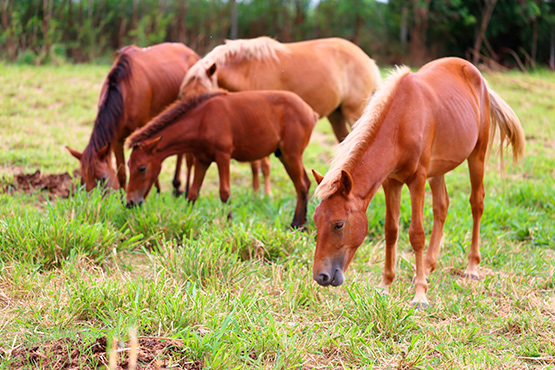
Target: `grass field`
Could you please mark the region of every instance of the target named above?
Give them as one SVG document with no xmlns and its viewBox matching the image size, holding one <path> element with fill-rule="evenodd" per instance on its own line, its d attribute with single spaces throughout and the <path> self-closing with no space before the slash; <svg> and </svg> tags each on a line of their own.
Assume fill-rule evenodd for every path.
<svg viewBox="0 0 555 370">
<path fill-rule="evenodd" d="M 524 127 L 528 143 L 524 161 L 517 166 L 509 165 L 501 176 L 497 155 L 490 157 L 486 173 L 486 198 L 481 230 L 482 281 L 466 280 L 458 277 L 466 265 L 472 219 L 468 200 L 470 189 L 466 164 L 446 176 L 451 202 L 438 269 L 431 277 L 428 295 L 431 308 L 415 312 L 409 305 L 413 293 L 414 257 L 408 239 L 410 204 L 407 190 L 403 190 L 397 276 L 389 298 L 375 292 L 383 266 L 384 197 L 380 190 L 368 209 L 369 233 L 346 274 L 347 284 L 338 288 L 321 288 L 310 277 L 316 234 L 312 220 L 306 232 L 289 230 L 295 200 L 293 188 L 278 160 L 272 158 L 273 196 L 255 198 L 250 187 L 250 167 L 244 164 L 233 164 L 231 204 L 223 206 L 218 199 L 216 166 L 210 169 L 198 202 L 193 208 L 171 195 L 172 159 L 165 163 L 161 181 L 163 193 L 149 196 L 143 208 L 128 210 L 122 206 L 122 194 L 78 191 L 68 199 L 50 199 L 45 193 L 0 193 L 0 368 L 63 368 L 76 352 L 75 368 L 104 367 L 108 356 L 95 352 L 94 345 L 102 338 L 117 338 L 118 354 L 124 358 L 130 328 L 135 328 L 140 339 L 176 343 L 174 350 L 157 353 L 157 363 L 184 368 L 223 369 L 243 368 L 286 369 L 391 369 L 493 369 L 555 368 L 555 72 L 541 71 L 532 73 L 486 74 L 491 86 L 514 108 Z M 59 173 L 76 169 L 78 162 L 65 151 L 64 144 L 82 150 L 89 138 L 101 84 L 110 66 L 24 67 L 0 64 L 0 188 L 6 187 L 19 172 Z M 305 155 L 305 166 L 325 173 L 336 144 L 327 121 L 320 121 Z M 431 198 L 428 194 L 425 211 L 427 236 L 431 231 Z M 57 341 L 62 347 L 56 352 L 48 345 Z M 318 201 L 310 200 L 309 218 Z"/>
</svg>

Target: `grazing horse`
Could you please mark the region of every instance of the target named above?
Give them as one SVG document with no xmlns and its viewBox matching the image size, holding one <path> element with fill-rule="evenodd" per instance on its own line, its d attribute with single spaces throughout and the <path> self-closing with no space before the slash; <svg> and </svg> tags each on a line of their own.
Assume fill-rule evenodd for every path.
<svg viewBox="0 0 555 370">
<path fill-rule="evenodd" d="M 468 257 L 467 276 L 477 277 L 477 268 L 480 262 L 479 241 L 480 220 L 484 207 L 484 163 L 495 133 L 499 131 L 502 147 L 505 142 L 512 144 L 514 162 L 524 154 L 524 135 L 518 118 L 509 106 L 487 86 L 486 81 L 472 64 L 459 58 L 443 58 L 426 64 L 416 73 L 411 73 L 407 67 L 401 68 L 389 78 L 385 85 L 372 99 L 363 115 L 347 138 L 340 146 L 330 169 L 324 177 L 312 171 L 318 184 L 317 193 L 321 200 L 313 215 L 318 230 L 312 277 L 321 285 L 340 286 L 344 281 L 344 272 L 348 267 L 357 249 L 366 237 L 368 225 L 366 211 L 375 192 L 382 185 L 385 192 L 386 208 L 385 231 L 386 248 L 385 264 L 380 287 L 387 291 L 395 276 L 395 259 L 402 186 L 407 183 L 410 192 L 412 213 L 409 231 L 409 239 L 415 253 L 416 266 L 414 307 L 427 308 L 427 277 L 436 267 L 449 200 L 443 175 L 459 166 L 464 160 L 468 162 L 471 186 L 470 200 L 473 218 L 472 241 Z M 428 178 L 433 198 L 433 227 L 428 250 L 424 261 L 425 235 L 423 225 L 425 184 Z"/>
<path fill-rule="evenodd" d="M 292 227 L 301 227 L 306 221 L 306 211 L 310 181 L 305 171 L 302 160 L 302 154 L 308 144 L 317 116 L 307 104 L 295 94 L 283 91 L 260 91 L 229 93 L 220 91 L 195 96 L 182 102 L 176 102 L 144 127 L 132 134 L 128 140 L 128 145 L 133 148 L 129 161 L 130 179 L 127 190 L 127 207 L 141 204 L 151 188 L 160 171 L 162 161 L 170 155 L 191 152 L 194 156 L 194 179 L 188 195 L 189 202 L 196 200 L 206 172 L 210 164 L 215 161 L 218 167 L 220 186 L 220 199 L 226 203 L 230 195 L 230 162 L 232 158 L 238 161 L 253 161 L 269 156 L 272 152 L 280 159 L 294 184 L 297 194 L 297 202 Z"/>
<path fill-rule="evenodd" d="M 352 124 L 360 117 L 370 97 L 380 85 L 380 73 L 374 61 L 370 58 L 356 45 L 346 40 L 338 38 L 321 39 L 291 43 L 281 43 L 266 36 L 253 39 L 243 40 L 227 40 L 225 44 L 216 47 L 187 72 L 181 87 L 180 95 L 184 100 L 199 87 L 215 91 L 220 87 L 230 91 L 263 90 L 284 90 L 296 93 L 318 113 L 320 117 L 328 117 L 335 135 L 340 142 L 348 135 L 347 123 Z"/>
<path fill-rule="evenodd" d="M 118 56 L 102 86 L 97 115 L 88 145 L 82 153 L 68 147 L 69 152 L 80 161 L 82 182 L 86 184 L 87 191 L 93 190 L 99 180 L 104 185 L 115 189 L 125 188 L 126 178 L 123 147 L 125 138 L 138 128 L 143 126 L 163 109 L 176 100 L 181 82 L 189 68 L 201 58 L 194 51 L 179 43 L 164 43 L 146 48 L 128 46 L 118 50 Z M 177 192 L 180 184 L 179 175 L 182 158 L 179 155 L 173 184 Z M 113 168 L 110 154 L 111 150 L 115 153 L 117 168 Z"/>
</svg>

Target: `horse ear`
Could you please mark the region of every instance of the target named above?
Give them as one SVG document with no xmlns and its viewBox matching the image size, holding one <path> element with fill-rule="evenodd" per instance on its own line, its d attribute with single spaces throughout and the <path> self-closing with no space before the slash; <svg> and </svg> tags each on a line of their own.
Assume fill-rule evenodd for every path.
<svg viewBox="0 0 555 370">
<path fill-rule="evenodd" d="M 106 144 L 103 148 L 100 149 L 97 153 L 98 158 L 102 161 L 107 157 L 110 151 L 110 144 Z"/>
<path fill-rule="evenodd" d="M 216 71 L 217 68 L 215 63 L 213 63 L 207 70 L 206 68 L 206 73 L 209 78 L 213 76 Z"/>
<path fill-rule="evenodd" d="M 153 152 L 157 147 L 157 146 L 162 139 L 164 137 L 162 136 L 159 137 L 143 143 L 142 147 L 145 151 L 149 152 Z"/>
<path fill-rule="evenodd" d="M 323 176 L 313 169 L 312 168 L 312 173 L 314 178 L 318 185 L 322 182 L 323 178 Z"/>
<path fill-rule="evenodd" d="M 353 181 L 352 177 L 348 171 L 342 170 L 341 173 L 341 177 L 339 183 L 339 189 L 344 195 L 348 196 L 350 193 L 352 189 L 353 185 Z"/>
<path fill-rule="evenodd" d="M 82 157 L 82 153 L 77 151 L 73 149 L 68 146 L 66 146 L 66 148 L 70 153 L 73 156 L 80 161 Z"/>
</svg>

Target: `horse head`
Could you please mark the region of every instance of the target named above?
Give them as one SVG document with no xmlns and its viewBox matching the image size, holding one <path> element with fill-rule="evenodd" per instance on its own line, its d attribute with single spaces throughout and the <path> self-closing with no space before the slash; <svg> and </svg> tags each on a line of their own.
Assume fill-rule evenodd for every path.
<svg viewBox="0 0 555 370">
<path fill-rule="evenodd" d="M 356 251 L 363 241 L 367 233 L 367 219 L 363 200 L 354 196 L 351 192 L 353 185 L 353 179 L 347 171 L 342 170 L 340 179 L 334 183 L 335 189 L 331 196 L 327 197 L 316 207 L 313 217 L 317 230 L 317 238 L 313 269 L 313 279 L 319 284 L 323 286 L 333 285 L 338 286 L 344 283 L 344 273 L 348 267 Z M 323 177 L 313 170 L 314 178 L 319 185 Z"/>
<path fill-rule="evenodd" d="M 120 188 L 115 169 L 113 168 L 110 156 L 110 144 L 107 144 L 97 152 L 84 150 L 86 151 L 82 153 L 77 151 L 67 146 L 66 147 L 69 152 L 77 159 L 80 161 L 81 184 L 85 184 L 87 191 L 92 191 L 99 183 L 101 187 L 110 188 L 116 190 Z"/>
<path fill-rule="evenodd" d="M 218 91 L 220 90 L 218 86 L 216 72 L 217 68 L 214 62 L 210 67 L 206 68 L 203 66 L 201 62 L 197 62 L 187 73 L 180 88 L 179 99 L 183 101 L 189 98 L 210 92 Z"/>
<path fill-rule="evenodd" d="M 155 155 L 158 153 L 157 147 L 163 136 L 160 137 L 134 145 L 128 163 L 130 176 L 126 194 L 127 204 L 127 208 L 142 204 L 151 189 L 154 182 L 157 178 L 161 170 L 161 165 L 162 161 Z"/>
</svg>

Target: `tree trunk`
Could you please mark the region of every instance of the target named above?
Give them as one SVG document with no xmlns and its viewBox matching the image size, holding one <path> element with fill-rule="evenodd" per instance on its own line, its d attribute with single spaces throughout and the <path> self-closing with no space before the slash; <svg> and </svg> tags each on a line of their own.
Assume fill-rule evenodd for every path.
<svg viewBox="0 0 555 370">
<path fill-rule="evenodd" d="M 407 43 L 408 29 L 407 25 L 408 17 L 408 9 L 406 4 L 403 4 L 401 11 L 401 15 L 400 36 L 400 41 L 404 52 L 405 50 L 406 52 Z"/>
<path fill-rule="evenodd" d="M 550 52 L 549 67 L 551 70 L 555 70 L 555 29 L 552 28 L 551 33 L 551 41 Z"/>
<path fill-rule="evenodd" d="M 355 20 L 355 26 L 352 38 L 353 43 L 359 45 L 360 39 L 360 30 L 363 24 L 363 20 L 359 12 L 358 14 L 358 11 Z"/>
<path fill-rule="evenodd" d="M 535 66 L 536 57 L 537 53 L 537 46 L 538 34 L 537 21 L 537 17 L 535 17 L 533 23 L 533 33 L 531 51 L 531 62 L 532 66 Z"/>
<path fill-rule="evenodd" d="M 430 0 L 425 0 L 421 6 L 421 0 L 415 0 L 413 3 L 413 15 L 414 21 L 411 30 L 410 58 L 412 63 L 419 65 L 424 63 L 426 52 L 426 36 L 428 24 L 428 15 Z"/>
<path fill-rule="evenodd" d="M 238 20 L 237 5 L 235 0 L 231 0 L 231 22 L 230 39 L 237 39 L 238 35 Z"/>
<path fill-rule="evenodd" d="M 485 0 L 485 8 L 483 12 L 481 25 L 476 38 L 473 51 L 473 59 L 472 61 L 474 65 L 478 64 L 480 57 L 480 51 L 483 40 L 494 8 L 496 4 L 497 0 Z"/>
</svg>

